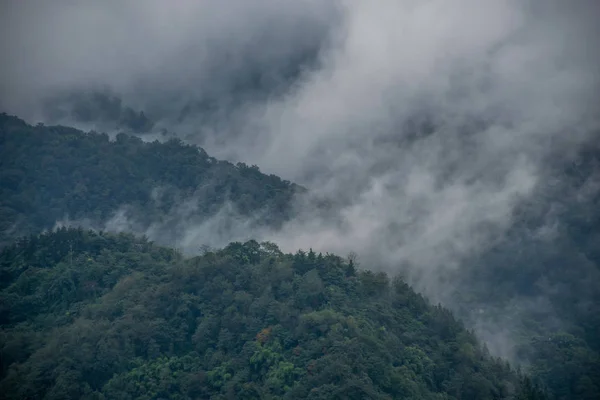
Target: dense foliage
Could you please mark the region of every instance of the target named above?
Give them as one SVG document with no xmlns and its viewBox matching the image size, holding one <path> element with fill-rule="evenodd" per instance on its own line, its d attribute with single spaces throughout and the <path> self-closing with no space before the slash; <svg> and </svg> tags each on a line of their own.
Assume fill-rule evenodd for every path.
<svg viewBox="0 0 600 400">
<path fill-rule="evenodd" d="M 177 218 L 205 217 L 216 213 L 229 201 L 241 215 L 248 215 L 263 211 L 260 223 L 277 224 L 290 216 L 293 195 L 303 188 L 272 175 L 262 174 L 257 167 L 220 161 L 208 156 L 203 149 L 173 139 L 165 143 L 146 143 L 137 137 L 120 134 L 112 142 L 106 134 L 88 133 L 61 126 L 31 126 L 16 117 L 0 114 L 0 245 L 5 244 L 16 234 L 36 233 L 53 227 L 56 222 L 66 218 L 77 220 L 105 221 L 121 208 L 127 206 L 142 231 L 153 222 L 168 219 L 174 219 L 172 226 L 177 224 Z M 176 208 L 186 203 L 186 213 L 179 212 Z"/>
<path fill-rule="evenodd" d="M 395 398 L 442 399 L 542 399 L 542 393 L 527 379 L 518 377 L 507 364 L 490 356 L 447 310 L 429 304 L 400 280 L 391 281 L 385 274 L 358 270 L 353 263 L 336 256 L 302 252 L 284 255 L 273 243 L 232 243 L 224 249 L 187 260 L 175 251 L 126 234 L 115 235 L 63 228 L 55 232 L 26 238 L 4 249 L 0 255 L 2 282 L 0 394 L 4 398 L 89 399 L 230 398 L 388 399 Z"/>
</svg>

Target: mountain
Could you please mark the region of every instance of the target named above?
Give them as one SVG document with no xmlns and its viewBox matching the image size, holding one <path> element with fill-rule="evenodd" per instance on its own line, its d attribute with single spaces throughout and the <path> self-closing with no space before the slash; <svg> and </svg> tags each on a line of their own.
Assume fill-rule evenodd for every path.
<svg viewBox="0 0 600 400">
<path fill-rule="evenodd" d="M 600 395 L 600 322 L 600 215 L 598 207 L 600 199 L 600 148 L 597 134 L 594 139 L 572 156 L 557 156 L 547 164 L 542 183 L 530 200 L 520 204 L 515 211 L 514 223 L 501 239 L 490 248 L 462 266 L 463 284 L 456 287 L 455 304 L 460 305 L 453 310 L 468 321 L 467 326 L 483 322 L 497 329 L 509 331 L 515 343 L 515 358 L 522 360 L 530 366 L 530 372 L 544 381 L 555 399 L 592 399 Z"/>
<path fill-rule="evenodd" d="M 85 2 L 32 0 L 1 8 L 0 110 L 0 133 L 0 251 L 5 261 L 0 271 L 1 396 L 138 398 L 191 397 L 249 397 L 536 398 L 539 384 L 551 400 L 600 400 L 600 113 L 600 53 L 589 50 L 600 47 L 597 0 L 460 3 L 401 0 L 375 2 L 316 0 L 284 3 L 277 0 L 185 1 L 174 7 L 165 2 Z M 217 278 L 219 288 L 257 267 L 266 283 L 278 279 L 260 266 L 267 259 L 294 269 L 298 248 L 349 256 L 341 264 L 367 267 L 337 284 L 350 306 L 303 318 L 338 322 L 343 330 L 310 325 L 311 333 L 344 335 L 349 316 L 365 321 L 371 346 L 328 354 L 350 367 L 350 374 L 329 375 L 329 389 L 294 370 L 308 367 L 288 352 L 287 336 L 307 345 L 315 339 L 304 334 L 300 316 L 295 323 L 276 313 L 266 319 L 241 305 L 237 310 L 261 321 L 249 327 L 228 327 L 233 310 L 216 307 L 213 315 L 191 314 L 227 325 L 227 330 L 203 348 L 198 339 L 185 349 L 187 328 L 170 315 L 172 309 L 228 300 L 226 289 L 180 301 L 176 273 L 195 261 L 241 257 L 242 270 L 228 260 L 217 265 L 237 275 Z M 419 328 L 412 318 L 429 327 L 432 321 L 411 313 L 408 339 L 390 322 L 382 332 L 369 296 L 345 283 L 369 280 L 367 270 L 390 275 L 377 303 L 390 319 L 413 306 L 393 303 L 401 281 L 438 307 L 422 306 L 424 315 L 450 312 L 471 338 L 464 341 Z M 265 296 L 293 302 L 294 316 L 324 311 L 308 300 L 310 312 L 294 299 L 313 290 L 298 284 L 281 296 L 261 283 Z M 96 369 L 78 355 L 114 349 L 123 357 L 99 358 Z M 426 353 L 413 369 L 402 343 Z M 78 275 L 88 273 L 82 257 L 88 255 L 95 271 L 81 290 Z M 453 354 L 471 355 L 484 364 L 447 363 Z M 112 298 L 116 315 L 88 311 Z M 131 323 L 148 325 L 120 336 L 122 315 Z M 524 372 L 496 368 L 498 356 Z M 131 299 L 124 279 L 135 293 L 155 292 Z M 279 356 L 261 355 L 251 361 L 259 347 Z M 96 342 L 87 340 L 96 332 L 109 332 Z M 189 387 L 178 376 L 194 374 Z M 162 284 L 174 289 L 163 300 Z M 258 368 L 254 362 L 266 357 L 271 362 Z M 246 393 L 236 383 L 252 382 Z M 302 283 L 307 271 L 295 271 Z M 373 366 L 363 354 L 374 355 Z"/>
<path fill-rule="evenodd" d="M 507 363 L 489 355 L 472 334 L 443 307 L 431 305 L 401 280 L 358 268 L 351 259 L 311 251 L 285 255 L 273 243 L 235 242 L 222 249 L 191 258 L 129 234 L 112 234 L 62 228 L 50 233 L 25 237 L 0 252 L 1 283 L 1 397 L 8 399 L 36 398 L 43 399 L 183 399 L 200 398 L 231 399 L 286 398 L 327 399 L 543 399 L 543 394 L 525 377 L 516 373 Z"/>
<path fill-rule="evenodd" d="M 192 254 L 197 254 L 242 238 L 260 237 L 261 229 L 268 229 L 272 237 L 284 239 L 285 230 L 278 230 L 287 222 L 293 222 L 303 211 L 296 199 L 308 190 L 274 175 L 265 175 L 256 167 L 216 160 L 200 148 L 174 139 L 146 142 L 135 136 L 119 134 L 111 139 L 108 135 L 60 126 L 30 125 L 15 117 L 1 114 L 0 122 L 0 244 L 6 248 L 18 235 L 35 234 L 61 226 L 76 225 L 102 231 L 132 232 L 146 236 L 160 244 L 184 248 Z M 525 366 L 535 379 L 543 382 L 550 395 L 557 399 L 595 399 L 600 391 L 600 304 L 598 248 L 600 214 L 597 209 L 600 150 L 592 144 L 571 158 L 557 157 L 545 173 L 544 181 L 530 201 L 521 203 L 515 212 L 514 223 L 505 235 L 487 250 L 463 261 L 447 280 L 444 289 L 451 293 L 445 302 L 469 328 L 475 328 L 497 356 L 497 347 L 510 345 L 515 348 L 510 360 Z M 26 298 L 17 306 L 14 299 L 21 296 L 13 293 L 11 307 L 4 307 L 2 318 L 10 322 L 15 309 L 33 310 L 44 305 L 44 300 Z M 5 288 L 22 273 L 10 268 L 2 270 L 0 287 Z M 65 257 L 66 244 L 56 241 L 57 259 L 50 258 L 47 264 L 52 265 Z M 314 209 L 327 211 L 327 206 L 311 204 Z M 371 260 L 373 268 L 385 268 Z"/>
<path fill-rule="evenodd" d="M 50 121 L 60 121 L 64 120 L 84 124 L 90 124 L 102 130 L 125 130 L 137 133 L 144 133 L 149 131 L 154 127 L 154 123 L 142 112 L 136 111 L 131 107 L 123 104 L 123 100 L 106 89 L 93 91 L 75 91 L 57 95 L 46 102 L 45 109 L 46 119 Z"/>
<path fill-rule="evenodd" d="M 117 215 L 121 220 L 112 220 L 116 224 L 133 230 L 133 225 L 123 220 L 128 218 L 134 222 L 136 231 L 143 232 L 159 221 L 164 242 L 175 243 L 180 235 L 177 225 L 183 221 L 205 220 L 229 207 L 233 215 L 247 217 L 261 215 L 256 224 L 275 226 L 291 216 L 294 195 L 303 192 L 304 188 L 274 176 L 262 174 L 258 168 L 240 163 L 236 165 L 210 157 L 203 149 L 172 139 L 162 143 L 157 142 L 147 143 L 134 136 L 119 134 L 111 141 L 108 135 L 59 126 L 29 125 L 16 117 L 0 114 L 0 245 L 10 242 L 15 235 L 36 233 L 53 228 L 57 221 L 84 221 L 91 226 L 104 223 Z"/>
</svg>

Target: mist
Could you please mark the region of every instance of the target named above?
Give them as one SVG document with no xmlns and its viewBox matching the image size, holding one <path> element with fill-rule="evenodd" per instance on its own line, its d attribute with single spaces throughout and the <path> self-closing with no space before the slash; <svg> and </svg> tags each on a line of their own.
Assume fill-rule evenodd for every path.
<svg viewBox="0 0 600 400">
<path fill-rule="evenodd" d="M 255 221 L 241 218 L 229 204 L 208 220 L 195 220 L 189 203 L 180 205 L 169 222 L 178 234 L 167 233 L 165 222 L 142 228 L 122 209 L 103 228 L 111 230 L 132 230 L 196 253 L 202 245 L 221 246 L 232 240 L 271 240 L 288 252 L 301 248 L 343 254 L 358 253 L 363 266 L 402 274 L 418 291 L 460 313 L 489 344 L 493 353 L 515 359 L 512 335 L 521 318 L 532 311 L 545 313 L 547 323 L 561 325 L 548 302 L 554 288 L 546 288 L 530 297 L 518 295 L 491 319 L 488 310 L 463 303 L 456 293 L 481 284 L 473 279 L 473 268 L 485 269 L 488 250 L 513 241 L 517 230 L 522 239 L 552 247 L 563 226 L 547 194 L 558 195 L 566 184 L 554 169 L 572 162 L 581 151 L 600 140 L 600 54 L 600 29 L 596 23 L 600 8 L 595 2 L 523 1 L 318 1 L 232 0 L 225 3 L 216 1 L 181 1 L 175 6 L 160 2 L 3 2 L 0 20 L 1 51 L 5 58 L 0 70 L 0 108 L 34 122 L 59 122 L 82 127 L 67 109 L 58 117 L 48 114 L 48 102 L 58 104 L 66 93 L 103 91 L 119 98 L 124 105 L 143 112 L 154 122 L 149 137 L 164 129 L 203 147 L 215 157 L 259 165 L 262 170 L 306 186 L 310 194 L 298 199 L 298 216 L 276 230 L 256 226 Z M 574 202 L 586 196 L 585 208 L 598 190 L 598 174 L 593 174 L 567 196 Z M 519 211 L 532 204 L 538 207 L 535 223 L 523 223 Z M 583 263 L 583 280 L 598 280 L 598 269 Z M 112 129 L 110 125 L 92 119 L 82 125 L 89 129 Z M 317 200 L 327 199 L 333 206 L 325 213 L 316 209 Z"/>
</svg>

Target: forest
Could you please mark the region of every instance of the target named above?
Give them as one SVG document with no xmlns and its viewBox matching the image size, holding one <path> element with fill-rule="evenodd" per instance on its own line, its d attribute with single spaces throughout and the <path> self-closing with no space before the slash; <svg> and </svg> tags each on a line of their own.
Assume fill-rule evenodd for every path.
<svg viewBox="0 0 600 400">
<path fill-rule="evenodd" d="M 0 392 L 5 399 L 186 399 L 203 398 L 226 399 L 368 399 L 545 399 L 544 393 L 525 375 L 513 369 L 507 362 L 491 356 L 471 332 L 442 307 L 431 304 L 400 279 L 372 272 L 336 255 L 300 251 L 294 254 L 283 254 L 274 243 L 234 242 L 224 248 L 190 258 L 132 235 L 61 228 L 54 232 L 24 237 L 0 252 L 1 283 L 0 302 L 1 341 Z"/>
<path fill-rule="evenodd" d="M 134 136 L 119 134 L 112 140 L 105 134 L 83 131 L 63 126 L 31 126 L 18 118 L 0 113 L 0 244 L 6 244 L 16 235 L 36 233 L 53 228 L 56 222 L 65 219 L 75 221 L 88 220 L 92 224 L 108 220 L 124 205 L 140 225 L 141 232 L 157 219 L 176 227 L 182 216 L 177 213 L 177 206 L 187 201 L 195 216 L 205 218 L 218 212 L 227 203 L 231 203 L 242 217 L 261 212 L 261 217 L 256 223 L 277 226 L 292 215 L 294 194 L 305 191 L 302 187 L 273 175 L 263 175 L 257 167 L 217 160 L 198 147 L 185 144 L 178 139 L 171 139 L 163 143 L 156 141 L 147 143 Z"/>
</svg>

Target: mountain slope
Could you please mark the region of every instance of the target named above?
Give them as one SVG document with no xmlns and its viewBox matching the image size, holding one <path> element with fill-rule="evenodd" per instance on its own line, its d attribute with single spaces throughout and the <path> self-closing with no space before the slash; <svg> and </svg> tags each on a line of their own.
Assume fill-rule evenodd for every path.
<svg viewBox="0 0 600 400">
<path fill-rule="evenodd" d="M 529 365 L 531 373 L 543 380 L 556 399 L 594 399 L 600 396 L 600 243 L 600 147 L 597 133 L 587 145 L 574 154 L 555 154 L 548 166 L 534 196 L 519 205 L 514 213 L 514 222 L 501 239 L 487 250 L 462 265 L 462 284 L 457 284 L 453 310 L 471 327 L 479 323 L 506 334 L 515 346 L 515 358 Z M 497 332 L 491 331 L 488 337 L 493 337 Z"/>
<path fill-rule="evenodd" d="M 273 175 L 263 175 L 256 167 L 215 160 L 198 147 L 186 145 L 174 139 L 164 143 L 145 143 L 136 137 L 119 134 L 113 142 L 106 134 L 86 133 L 72 128 L 62 127 L 31 126 L 15 117 L 0 114 L 0 244 L 7 243 L 13 235 L 35 233 L 51 228 L 62 219 L 78 220 L 85 219 L 92 225 L 106 222 L 120 210 L 136 222 L 136 230 L 143 232 L 153 223 L 161 221 L 163 234 L 169 235 L 172 244 L 178 236 L 177 224 L 183 220 L 202 220 L 214 215 L 229 203 L 236 214 L 243 216 L 260 215 L 259 224 L 277 225 L 290 216 L 294 194 L 304 189 Z"/>
<path fill-rule="evenodd" d="M 17 118 L 1 114 L 0 123 L 0 245 L 8 245 L 16 234 L 41 232 L 63 222 L 107 230 L 145 233 L 161 244 L 176 246 L 182 243 L 196 254 L 210 241 L 220 246 L 236 237 L 260 237 L 260 228 L 266 225 L 274 233 L 281 224 L 297 216 L 293 198 L 306 189 L 271 175 L 264 175 L 255 167 L 219 161 L 207 155 L 202 149 L 176 141 L 145 143 L 138 138 L 120 134 L 112 142 L 106 134 L 88 133 L 65 127 L 31 126 Z M 524 203 L 517 209 L 513 226 L 492 248 L 462 263 L 443 288 L 454 293 L 446 303 L 470 327 L 474 327 L 499 355 L 498 346 L 515 348 L 511 359 L 525 363 L 536 378 L 540 378 L 557 399 L 595 399 L 600 391 L 600 318 L 600 269 L 598 265 L 599 214 L 597 208 L 600 149 L 591 145 L 570 161 L 560 157 L 546 173 L 548 185 L 539 188 L 531 203 Z M 12 276 L 5 271 L 0 276 L 0 287 L 4 287 Z M 197 235 L 185 236 L 199 226 L 203 227 Z M 64 255 L 64 246 L 58 253 Z"/>
<path fill-rule="evenodd" d="M 302 252 L 284 255 L 271 243 L 233 243 L 221 250 L 187 260 L 176 252 L 126 234 L 115 235 L 63 228 L 56 232 L 25 238 L 1 251 L 0 258 L 4 287 L 2 291 L 2 367 L 0 388 L 3 398 L 177 399 L 200 398 L 296 398 L 325 399 L 372 398 L 467 399 L 540 398 L 541 393 L 526 380 L 518 377 L 506 363 L 492 358 L 447 310 L 430 304 L 398 278 L 391 283 L 386 274 L 357 270 L 354 264 L 336 256 Z"/>
</svg>

